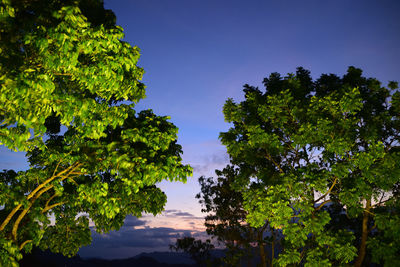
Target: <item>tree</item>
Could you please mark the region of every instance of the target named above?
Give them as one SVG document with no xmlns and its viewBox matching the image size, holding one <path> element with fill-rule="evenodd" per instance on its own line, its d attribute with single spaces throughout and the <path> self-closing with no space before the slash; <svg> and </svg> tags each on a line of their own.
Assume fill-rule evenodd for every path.
<svg viewBox="0 0 400 267">
<path fill-rule="evenodd" d="M 243 207 L 243 198 L 241 193 L 232 189 L 232 184 L 238 173 L 238 169 L 231 165 L 227 165 L 222 171 L 216 170 L 217 179 L 200 177 L 199 181 L 201 188 L 201 192 L 196 196 L 203 207 L 202 212 L 206 213 L 205 223 L 207 234 L 215 238 L 226 247 L 226 254 L 224 261 L 230 266 L 236 266 L 247 257 L 248 266 L 252 266 L 251 261 L 256 258 L 254 254 L 254 247 L 257 245 L 262 266 L 267 266 L 267 260 L 271 265 L 273 262 L 273 257 L 277 234 L 273 229 L 270 229 L 267 222 L 259 227 L 251 227 L 246 221 L 246 217 L 248 213 Z M 272 251 L 272 255 L 266 255 L 266 245 L 271 245 Z M 268 230 L 271 235 L 267 237 L 265 234 Z"/>
<path fill-rule="evenodd" d="M 93 222 L 97 231 L 102 232 L 120 228 L 127 214 L 141 216 L 142 212 L 157 214 L 162 210 L 167 197 L 155 184 L 163 180 L 184 181 L 191 172 L 190 166 L 181 164 L 181 146 L 176 143 L 178 129 L 164 117 L 156 116 L 150 109 L 136 114 L 134 108 L 136 102 L 145 97 L 145 86 L 140 82 L 144 70 L 137 66 L 140 50 L 123 41 L 123 29 L 115 24 L 115 15 L 109 10 L 105 10 L 102 1 L 95 0 L 69 1 L 44 0 L 26 1 L 1 0 L 0 5 L 0 123 L 0 144 L 14 150 L 25 151 L 31 166 L 27 171 L 5 171 L 0 174 L 0 265 L 15 266 L 22 252 L 29 252 L 34 245 L 70 256 L 75 254 L 80 246 L 90 243 L 89 219 Z M 54 215 L 55 223 L 50 222 L 50 215 Z"/>
<path fill-rule="evenodd" d="M 365 264 L 366 254 L 374 262 L 392 266 L 398 265 L 400 223 L 398 186 L 400 182 L 400 150 L 399 143 L 400 121 L 400 95 L 395 82 L 390 82 L 387 89 L 376 79 L 363 77 L 360 69 L 350 67 L 342 78 L 332 74 L 324 74 L 314 82 L 311 78 L 310 72 L 300 67 L 295 73 L 282 77 L 276 72 L 264 80 L 265 92 L 248 85 L 244 86 L 245 100 L 238 104 L 229 98 L 224 107 L 225 119 L 233 125 L 228 131 L 220 134 L 221 141 L 226 146 L 233 164 L 240 166 L 239 173 L 233 183 L 233 188 L 242 194 L 248 222 L 254 227 L 261 227 L 267 220 L 273 229 L 281 229 L 284 237 L 283 250 L 276 261 L 280 266 L 292 265 L 318 266 L 343 265 L 352 262 L 356 267 Z M 329 201 L 338 206 L 351 218 L 358 218 L 361 224 L 359 237 L 346 224 L 337 224 L 325 208 Z"/>
<path fill-rule="evenodd" d="M 212 266 L 219 265 L 218 259 L 212 259 L 210 253 L 211 250 L 214 249 L 214 246 L 208 238 L 205 242 L 200 240 L 196 240 L 192 237 L 185 237 L 176 240 L 175 245 L 170 245 L 170 249 L 177 251 L 182 251 L 189 254 L 194 261 L 200 266 Z"/>
</svg>

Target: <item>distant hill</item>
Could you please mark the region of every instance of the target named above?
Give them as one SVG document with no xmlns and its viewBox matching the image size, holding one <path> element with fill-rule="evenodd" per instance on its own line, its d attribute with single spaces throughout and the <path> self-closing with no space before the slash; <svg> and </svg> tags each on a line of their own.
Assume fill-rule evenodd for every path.
<svg viewBox="0 0 400 267">
<path fill-rule="evenodd" d="M 143 253 L 131 258 L 114 260 L 96 259 L 83 259 L 78 255 L 71 258 L 66 257 L 60 254 L 55 254 L 48 251 L 41 251 L 37 249 L 30 254 L 25 255 L 23 259 L 19 262 L 21 267 L 129 267 L 133 266 L 136 267 L 192 267 L 196 266 L 193 260 L 190 259 L 190 256 L 184 253 L 170 252 L 163 252 Z"/>
<path fill-rule="evenodd" d="M 176 264 L 183 264 L 192 265 L 196 263 L 191 259 L 190 255 L 186 253 L 168 252 L 152 252 L 150 253 L 142 253 L 134 257 L 134 259 L 145 258 L 151 258 L 156 260 L 161 263 Z"/>
</svg>

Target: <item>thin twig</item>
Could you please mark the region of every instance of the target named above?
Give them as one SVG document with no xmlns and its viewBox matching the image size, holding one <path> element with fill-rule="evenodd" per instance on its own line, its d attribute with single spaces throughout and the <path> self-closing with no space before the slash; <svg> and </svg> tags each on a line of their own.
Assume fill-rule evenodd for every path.
<svg viewBox="0 0 400 267">
<path fill-rule="evenodd" d="M 44 213 L 53 208 L 57 206 L 62 205 L 68 202 L 64 201 L 62 202 L 56 203 L 49 206 L 47 206 L 43 209 L 41 213 L 43 214 Z"/>
<path fill-rule="evenodd" d="M 315 211 L 319 210 L 320 209 L 326 204 L 330 202 L 331 202 L 331 200 L 327 200 L 323 202 L 316 208 L 315 207 Z"/>
<path fill-rule="evenodd" d="M 57 173 L 58 168 L 61 163 L 61 159 L 56 166 L 56 168 L 55 168 L 53 173 L 52 176 L 52 177 L 55 176 L 56 171 Z"/>
<path fill-rule="evenodd" d="M 57 196 L 57 193 L 54 193 L 53 196 L 50 197 L 47 201 L 45 205 L 46 208 L 51 201 L 53 199 Z"/>
<path fill-rule="evenodd" d="M 278 168 L 281 173 L 285 173 L 284 172 L 280 165 L 276 162 L 275 161 L 267 152 L 267 156 L 266 154 L 268 160 L 272 161 L 274 165 Z"/>
<path fill-rule="evenodd" d="M 337 177 L 335 177 L 335 178 L 332 185 L 331 186 L 327 192 L 322 196 L 313 202 L 316 203 L 321 200 L 325 198 L 332 190 L 335 185 L 336 185 L 337 181 Z"/>
<path fill-rule="evenodd" d="M 27 240 L 25 241 L 20 245 L 19 250 L 22 250 L 25 245 L 33 241 L 31 240 Z"/>
</svg>

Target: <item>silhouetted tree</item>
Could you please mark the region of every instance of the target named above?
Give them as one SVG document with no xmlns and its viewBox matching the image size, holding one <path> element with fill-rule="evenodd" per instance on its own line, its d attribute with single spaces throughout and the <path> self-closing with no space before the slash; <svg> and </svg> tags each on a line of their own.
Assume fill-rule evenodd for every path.
<svg viewBox="0 0 400 267">
<path fill-rule="evenodd" d="M 276 242 L 275 231 L 269 228 L 267 221 L 261 227 L 251 227 L 246 221 L 247 211 L 244 210 L 243 203 L 243 198 L 240 192 L 235 191 L 232 187 L 234 181 L 239 173 L 237 168 L 231 165 L 227 165 L 222 171 L 216 170 L 217 179 L 211 178 L 200 177 L 199 181 L 201 188 L 201 192 L 196 196 L 203 207 L 202 212 L 206 213 L 205 222 L 206 230 L 209 235 L 216 239 L 226 247 L 226 253 L 225 262 L 235 267 L 242 260 L 247 259 L 249 266 L 257 258 L 254 254 L 254 248 L 258 247 L 259 257 L 262 263 L 262 266 L 266 266 L 268 262 L 272 263 L 273 259 L 273 255 L 266 255 L 266 245 L 271 246 L 273 252 Z M 267 230 L 269 230 L 269 236 L 265 235 Z"/>
<path fill-rule="evenodd" d="M 200 266 L 215 266 L 219 263 L 218 259 L 213 259 L 211 256 L 210 251 L 215 248 L 209 239 L 204 242 L 200 240 L 196 240 L 192 237 L 185 237 L 176 240 L 175 245 L 170 245 L 170 249 L 177 251 L 182 251 L 189 254 L 194 261 Z"/>
</svg>

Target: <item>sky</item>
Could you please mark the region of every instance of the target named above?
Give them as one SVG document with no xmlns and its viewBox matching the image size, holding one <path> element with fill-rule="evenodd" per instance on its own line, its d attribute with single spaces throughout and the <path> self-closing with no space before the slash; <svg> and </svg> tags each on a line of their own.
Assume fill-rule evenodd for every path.
<svg viewBox="0 0 400 267">
<path fill-rule="evenodd" d="M 400 81 L 400 0 L 302 0 L 246 0 L 104 0 L 106 8 L 113 10 L 117 18 L 117 24 L 124 28 L 125 36 L 124 40 L 141 49 L 139 64 L 146 71 L 143 80 L 147 87 L 147 97 L 136 105 L 137 110 L 152 108 L 157 115 L 168 115 L 179 129 L 178 142 L 183 148 L 183 161 L 194 168 L 194 175 L 188 179 L 187 184 L 163 182 L 159 185 L 167 194 L 168 200 L 164 212 L 156 217 L 148 215 L 138 218 L 129 216 L 120 230 L 104 235 L 94 233 L 92 245 L 82 248 L 79 253 L 83 257 L 122 258 L 131 257 L 143 252 L 166 251 L 178 236 L 191 235 L 197 238 L 205 238 L 203 214 L 195 196 L 200 190 L 197 180 L 202 175 L 213 176 L 214 170 L 222 168 L 230 161 L 225 149 L 219 142 L 219 133 L 228 130 L 229 124 L 224 121 L 222 110 L 224 102 L 229 98 L 239 101 L 243 99 L 242 87 L 246 84 L 262 87 L 262 80 L 274 71 L 283 75 L 293 72 L 300 66 L 310 70 L 313 78 L 318 78 L 321 73 L 332 73 L 342 76 L 350 65 L 363 69 L 365 77 L 375 77 L 385 85 L 391 80 Z M 12 152 L 0 147 L 0 169 L 8 168 L 21 169 L 26 168 L 24 154 Z"/>
</svg>

